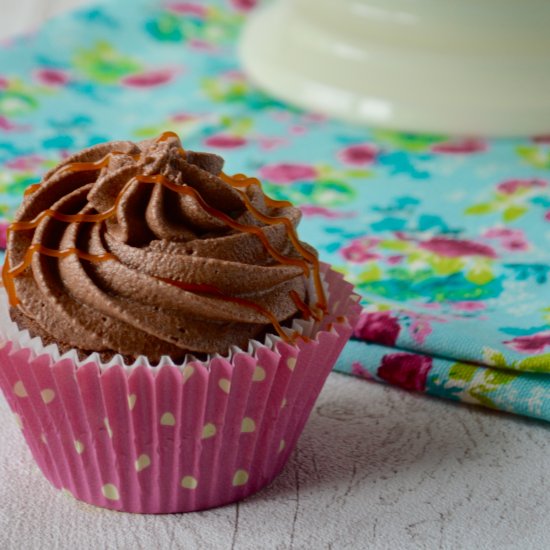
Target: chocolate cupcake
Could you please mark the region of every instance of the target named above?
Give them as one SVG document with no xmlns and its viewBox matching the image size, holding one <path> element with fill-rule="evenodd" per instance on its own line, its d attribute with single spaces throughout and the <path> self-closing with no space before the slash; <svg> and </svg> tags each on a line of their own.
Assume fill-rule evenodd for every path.
<svg viewBox="0 0 550 550">
<path fill-rule="evenodd" d="M 6 343 L 0 351 L 0 384 L 40 467 L 54 486 L 70 491 L 78 499 L 101 506 L 130 512 L 163 513 L 203 509 L 238 500 L 262 488 L 278 474 L 294 447 L 324 381 L 351 332 L 359 311 L 351 286 L 318 259 L 314 249 L 297 238 L 300 211 L 289 203 L 266 198 L 257 179 L 224 174 L 220 156 L 184 150 L 175 134 L 167 132 L 153 141 L 104 143 L 73 155 L 47 174 L 39 185 L 29 188 L 9 232 L 3 279 L 7 293 L 0 330 Z"/>
</svg>

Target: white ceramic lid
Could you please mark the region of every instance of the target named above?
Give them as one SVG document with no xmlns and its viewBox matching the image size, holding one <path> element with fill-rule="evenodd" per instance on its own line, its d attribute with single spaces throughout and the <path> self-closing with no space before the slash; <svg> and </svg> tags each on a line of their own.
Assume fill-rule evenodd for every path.
<svg viewBox="0 0 550 550">
<path fill-rule="evenodd" d="M 351 121 L 403 130 L 467 134 L 484 134 L 500 136 L 547 133 L 550 128 L 550 2 L 543 0 L 280 0 L 251 16 L 242 36 L 240 54 L 244 69 L 257 84 L 276 96 L 296 105 Z"/>
</svg>

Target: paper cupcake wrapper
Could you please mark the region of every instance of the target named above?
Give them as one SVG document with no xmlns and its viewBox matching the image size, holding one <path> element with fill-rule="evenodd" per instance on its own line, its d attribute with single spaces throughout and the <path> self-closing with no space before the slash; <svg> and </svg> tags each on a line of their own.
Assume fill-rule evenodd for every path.
<svg viewBox="0 0 550 550">
<path fill-rule="evenodd" d="M 234 349 L 228 358 L 216 356 L 205 362 L 186 360 L 181 366 L 165 361 L 153 368 L 143 359 L 127 367 L 119 357 L 104 365 L 95 354 L 81 362 L 74 352 L 60 356 L 56 346 L 44 347 L 39 339 L 30 339 L 27 332 L 3 327 L 10 335 L 0 351 L 0 385 L 40 469 L 53 485 L 90 504 L 121 511 L 141 513 L 172 513 L 205 509 L 233 502 L 252 494 L 271 482 L 281 470 L 295 446 L 323 384 L 353 329 L 360 309 L 351 286 L 337 273 L 322 265 L 331 313 L 320 324 L 301 321 L 299 330 L 312 339 L 290 345 L 273 336 L 267 338 L 265 343 L 253 342 L 247 352 Z"/>
</svg>

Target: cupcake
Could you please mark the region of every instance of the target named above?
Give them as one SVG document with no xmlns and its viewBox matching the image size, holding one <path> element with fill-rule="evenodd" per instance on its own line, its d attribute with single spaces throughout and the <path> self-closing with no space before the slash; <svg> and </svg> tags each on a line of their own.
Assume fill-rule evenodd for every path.
<svg viewBox="0 0 550 550">
<path fill-rule="evenodd" d="M 73 155 L 44 176 L 42 183 L 29 187 L 8 233 L 8 245 L 2 274 L 5 290 L 0 318 L 0 384 L 34 457 L 49 482 L 80 500 L 115 510 L 142 513 L 170 513 L 205 509 L 242 499 L 270 483 L 282 469 L 294 447 L 325 380 L 353 328 L 359 312 L 356 295 L 340 275 L 318 260 L 315 250 L 296 237 L 301 211 L 287 202 L 268 199 L 257 179 L 223 173 L 223 160 L 217 155 L 184 150 L 176 135 L 168 131 L 156 139 L 137 143 L 119 141 L 101 144 Z"/>
</svg>

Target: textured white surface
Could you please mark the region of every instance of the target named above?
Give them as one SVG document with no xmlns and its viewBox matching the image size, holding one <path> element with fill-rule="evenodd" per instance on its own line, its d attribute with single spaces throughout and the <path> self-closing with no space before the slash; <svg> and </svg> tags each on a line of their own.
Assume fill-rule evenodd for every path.
<svg viewBox="0 0 550 550">
<path fill-rule="evenodd" d="M 424 397 L 332 373 L 290 463 L 271 487 L 239 504 L 205 512 L 170 516 L 135 516 L 102 510 L 77 502 L 51 488 L 34 465 L 5 401 L 0 397 L 0 546 L 4 550 L 67 549 L 137 549 L 141 548 L 234 549 L 395 549 L 416 548 L 545 549 L 550 547 L 550 494 L 546 477 L 550 464 L 548 449 L 549 428 L 544 424 Z"/>
<path fill-rule="evenodd" d="M 191 549 L 283 549 L 360 548 L 398 550 L 408 548 L 546 549 L 550 547 L 550 493 L 546 476 L 550 469 L 549 442 L 550 429 L 548 425 L 426 398 L 335 374 L 331 375 L 290 463 L 272 486 L 241 504 L 189 515 L 149 517 L 120 514 L 87 506 L 51 489 L 35 466 L 4 400 L 0 396 L 0 550 L 99 549 L 182 548 Z M 83 0 L 0 0 L 0 37 L 30 27 L 65 6 L 83 4 Z"/>
</svg>

